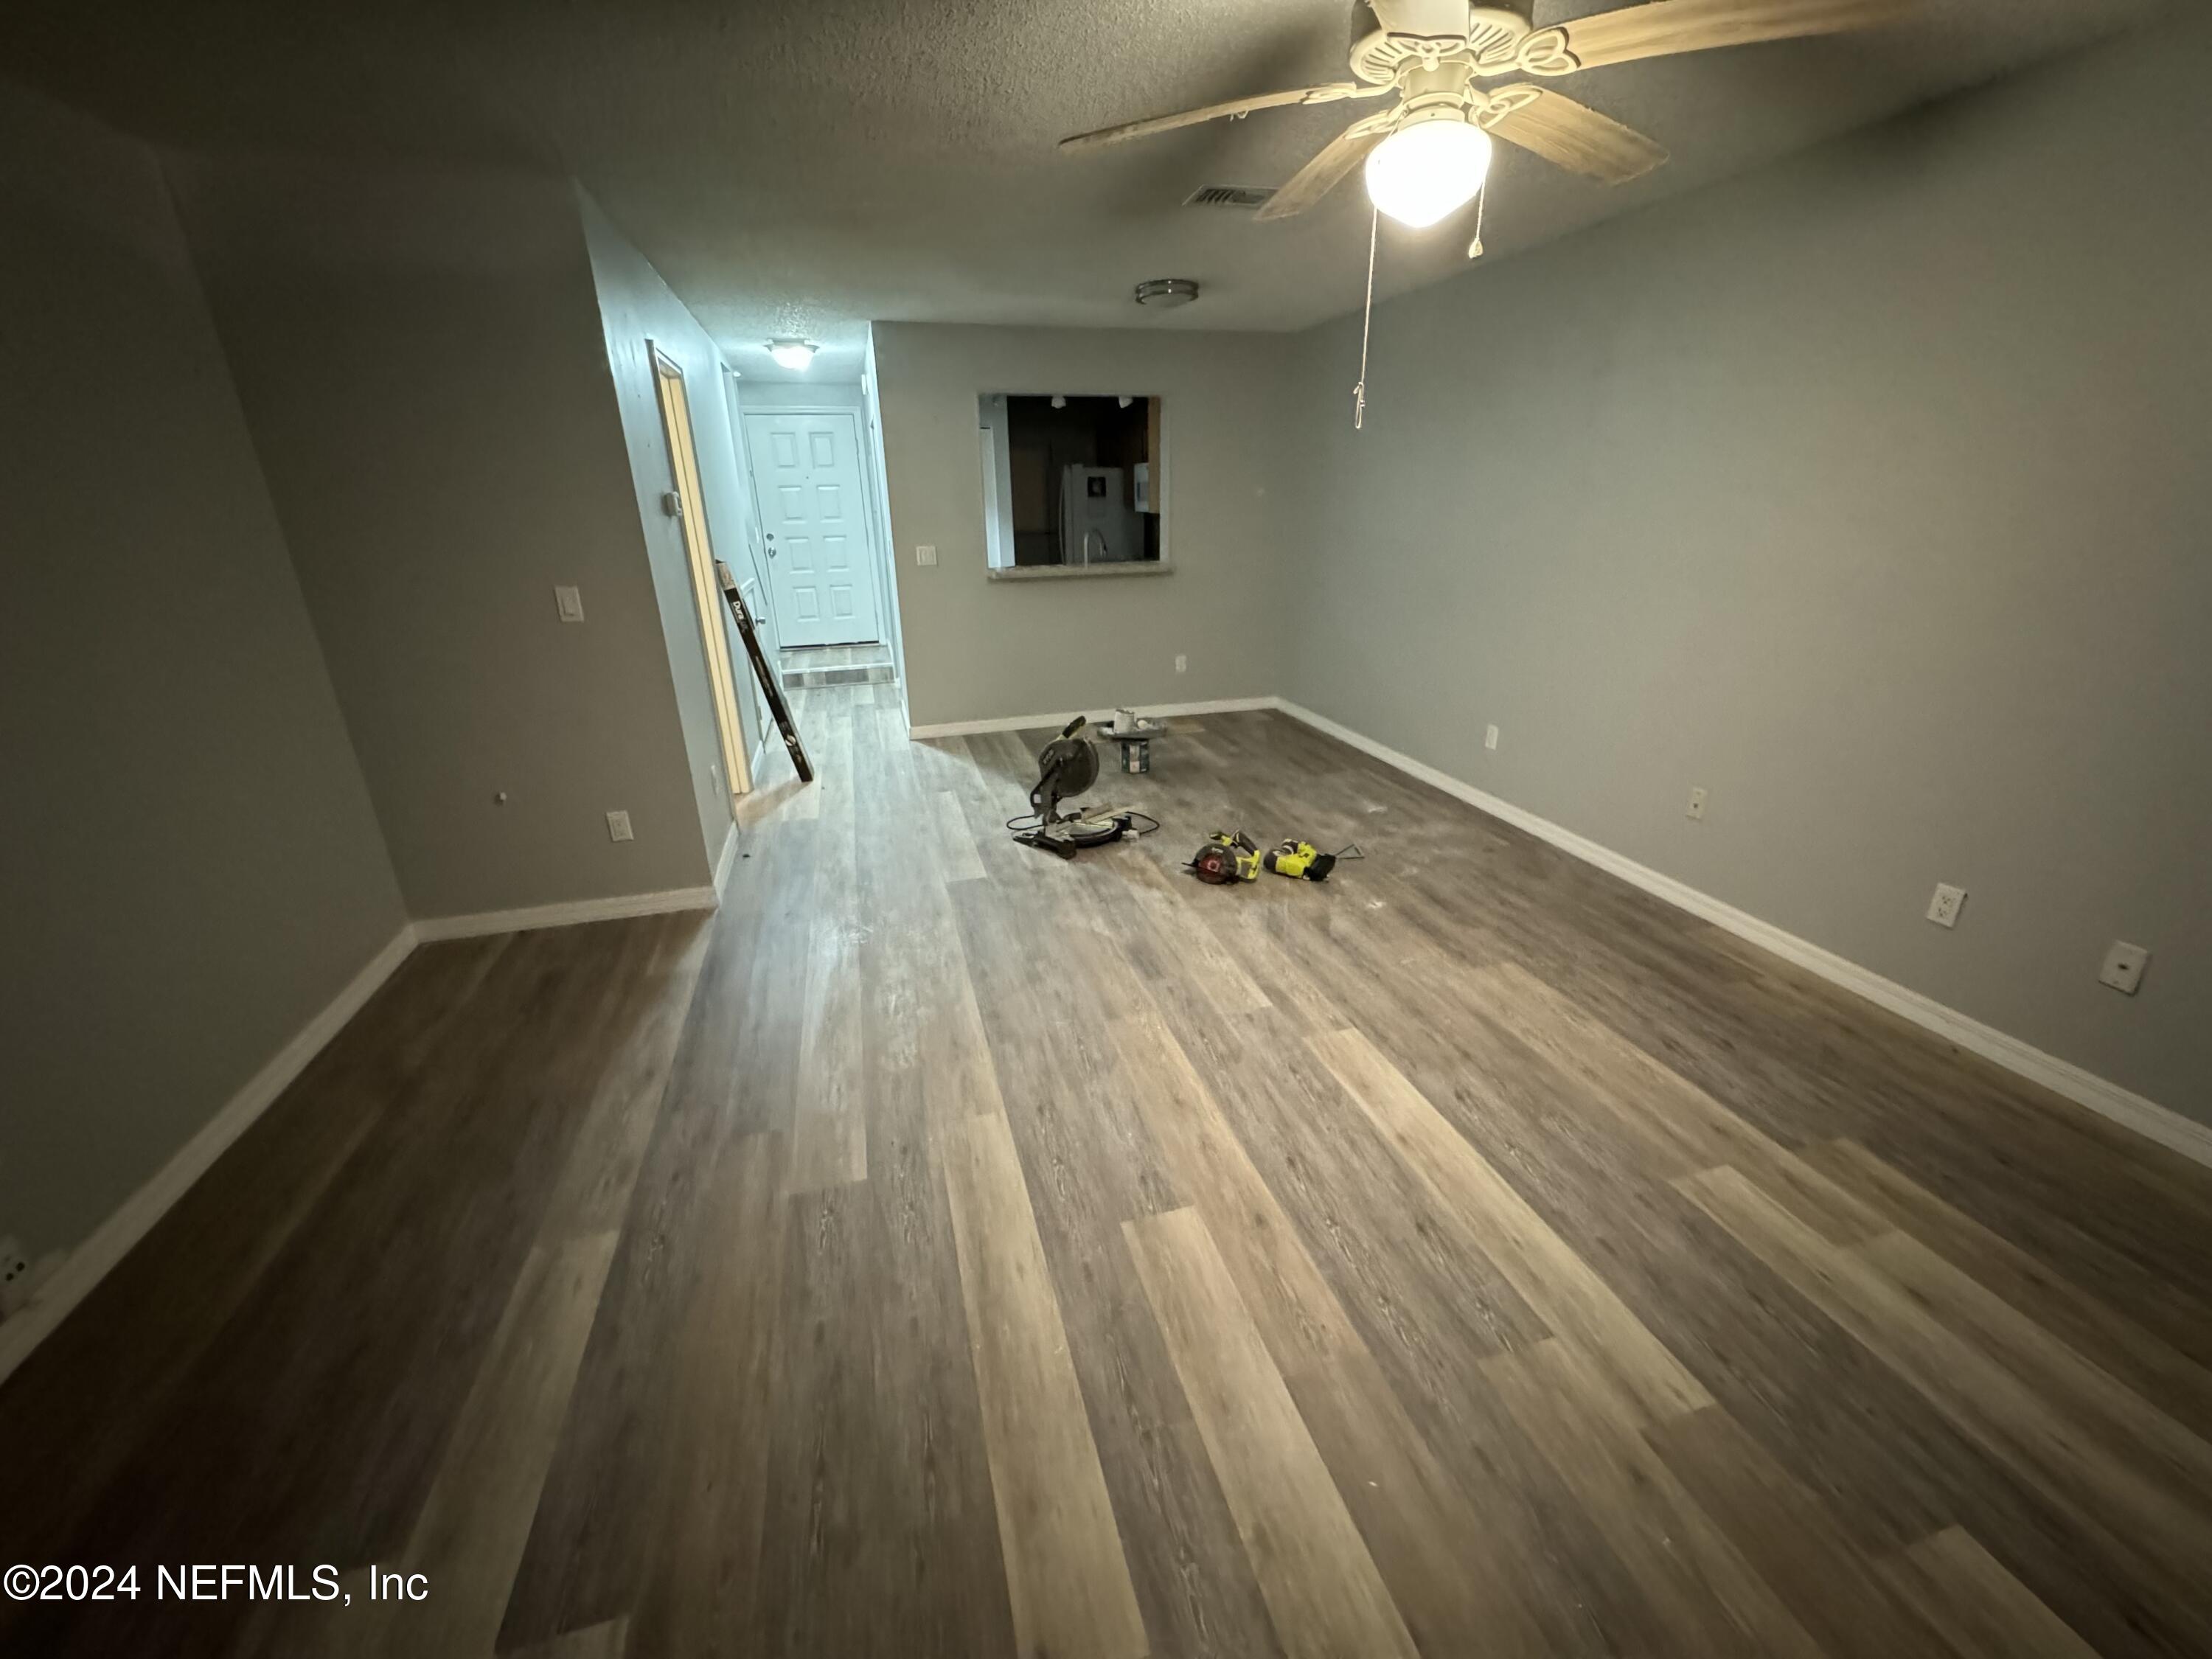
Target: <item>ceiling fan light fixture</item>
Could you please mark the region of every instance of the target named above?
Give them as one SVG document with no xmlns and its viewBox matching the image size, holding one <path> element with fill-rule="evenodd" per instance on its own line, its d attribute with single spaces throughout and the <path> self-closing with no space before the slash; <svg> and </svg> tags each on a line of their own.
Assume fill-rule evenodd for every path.
<svg viewBox="0 0 2212 1659">
<path fill-rule="evenodd" d="M 808 370 L 818 349 L 814 343 L 799 338 L 777 338 L 768 343 L 770 356 L 779 366 L 794 372 L 803 373 Z"/>
<path fill-rule="evenodd" d="M 1474 198 L 1483 185 L 1491 161 L 1494 145 L 1488 133 L 1455 112 L 1440 118 L 1411 121 L 1389 136 L 1368 155 L 1364 175 L 1371 202 L 1380 212 L 1413 229 L 1432 227 Z"/>
</svg>

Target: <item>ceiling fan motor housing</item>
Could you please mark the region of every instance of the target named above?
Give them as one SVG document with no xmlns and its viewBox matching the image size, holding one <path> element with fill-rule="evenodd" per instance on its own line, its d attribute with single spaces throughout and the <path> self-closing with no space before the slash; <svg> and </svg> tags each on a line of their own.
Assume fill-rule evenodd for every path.
<svg viewBox="0 0 2212 1659">
<path fill-rule="evenodd" d="M 1353 74 L 1371 85 L 1389 85 L 1408 64 L 1428 68 L 1448 58 L 1510 63 L 1515 46 L 1533 30 L 1528 12 L 1534 0 L 1510 0 L 1510 3 L 1470 6 L 1462 0 L 1363 0 L 1354 7 L 1349 63 Z"/>
</svg>

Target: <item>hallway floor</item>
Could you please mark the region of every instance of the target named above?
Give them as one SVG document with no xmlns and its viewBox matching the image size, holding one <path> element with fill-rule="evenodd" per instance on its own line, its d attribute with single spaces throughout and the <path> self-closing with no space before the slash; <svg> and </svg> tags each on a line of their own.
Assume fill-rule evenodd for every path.
<svg viewBox="0 0 2212 1659">
<path fill-rule="evenodd" d="M 1276 714 L 1185 720 L 1143 778 L 1103 771 L 1094 797 L 1155 812 L 1163 832 L 1066 864 L 1010 842 L 1042 732 L 909 744 L 888 686 L 797 694 L 820 784 L 763 780 L 721 910 L 426 946 L 0 1394 L 0 1561 L 139 1565 L 137 1601 L 0 1603 L 0 1649 L 18 1654 L 1024 1656 L 1632 1656 L 2204 1655 L 2212 1645 L 2212 1176 Z M 1203 888 L 1177 870 L 1209 830 L 1365 846 L 1331 881 Z M 329 1565 L 352 1602 L 157 1600 L 155 1563 Z M 421 1577 L 427 1600 L 369 1600 L 369 1567 Z"/>
</svg>

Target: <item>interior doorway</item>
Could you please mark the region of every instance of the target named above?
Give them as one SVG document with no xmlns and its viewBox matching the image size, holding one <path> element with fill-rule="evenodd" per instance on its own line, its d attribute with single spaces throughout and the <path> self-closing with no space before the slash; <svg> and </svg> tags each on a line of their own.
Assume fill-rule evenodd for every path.
<svg viewBox="0 0 2212 1659">
<path fill-rule="evenodd" d="M 735 673 L 723 618 L 723 601 L 717 578 L 685 382 L 681 368 L 658 349 L 648 345 L 654 368 L 656 389 L 671 459 L 673 488 L 702 633 L 726 783 L 732 805 L 751 789 L 751 776 L 737 695 Z"/>
<path fill-rule="evenodd" d="M 787 648 L 864 645 L 884 641 L 883 605 L 877 578 L 878 556 L 865 489 L 858 416 L 849 410 L 777 410 L 744 414 L 745 445 L 758 504 L 780 644 Z"/>
</svg>

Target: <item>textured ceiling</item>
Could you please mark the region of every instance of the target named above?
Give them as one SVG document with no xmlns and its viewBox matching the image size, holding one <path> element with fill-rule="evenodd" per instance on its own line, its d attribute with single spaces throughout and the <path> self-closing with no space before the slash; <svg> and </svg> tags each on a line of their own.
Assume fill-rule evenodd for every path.
<svg viewBox="0 0 2212 1659">
<path fill-rule="evenodd" d="M 804 332 L 830 347 L 815 375 L 851 376 L 868 319 L 1176 327 L 1295 329 L 1354 307 L 1361 297 L 1367 224 L 1356 179 L 1304 218 L 1257 225 L 1245 213 L 1179 205 L 1197 185 L 1279 184 L 1350 118 L 1342 105 L 1272 112 L 1074 157 L 1054 150 L 1064 133 L 1246 93 L 1343 78 L 1351 7 L 1342 0 L 916 0 L 904 5 L 678 0 L 484 0 L 433 6 L 418 0 L 11 0 L 0 9 L 0 66 L 145 137 L 180 146 L 293 149 L 347 156 L 434 156 L 562 168 L 580 177 L 751 377 L 783 378 L 760 347 L 770 333 Z M 1492 259 L 2113 33 L 2163 9 L 2161 0 L 1925 0 L 1913 21 L 1873 34 L 1760 46 L 1587 71 L 1561 88 L 1659 138 L 1674 160 L 1644 180 L 1608 190 L 1501 146 L 1485 233 Z M 1462 270 L 1468 228 L 1455 220 L 1426 234 L 1384 229 L 1377 290 L 1395 294 Z M 1136 280 L 1164 274 L 1198 278 L 1202 301 L 1163 318 L 1139 312 L 1128 296 Z M 1536 0 L 1539 24 L 1609 8 L 1609 0 Z"/>
</svg>

